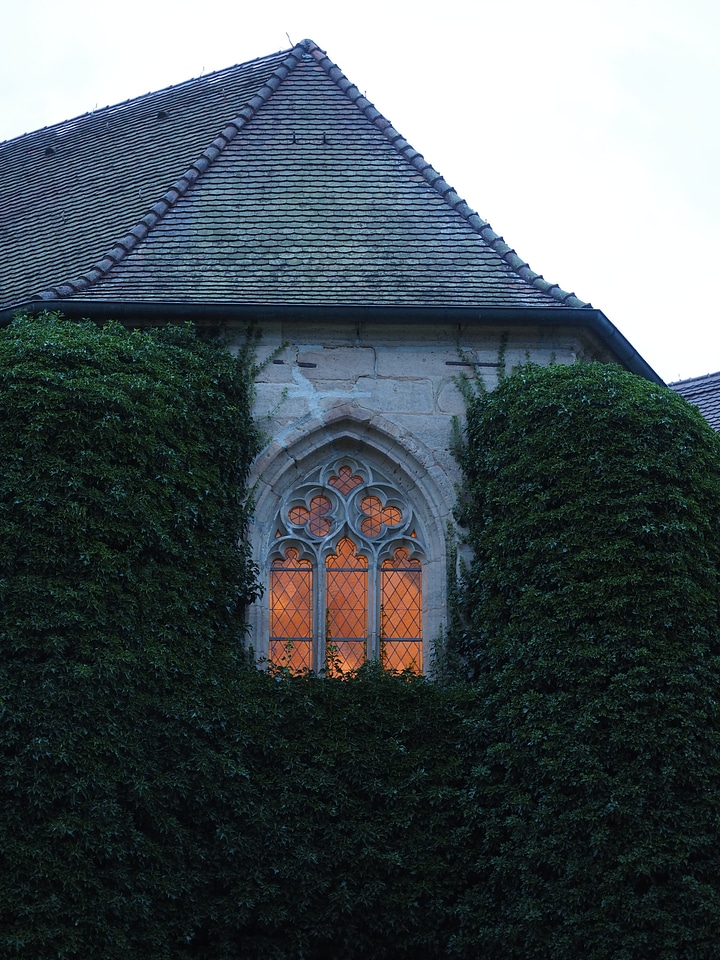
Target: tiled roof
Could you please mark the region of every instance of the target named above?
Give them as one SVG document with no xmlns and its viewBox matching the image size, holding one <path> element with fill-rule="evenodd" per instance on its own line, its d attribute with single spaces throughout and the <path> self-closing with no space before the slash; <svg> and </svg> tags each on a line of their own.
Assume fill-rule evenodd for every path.
<svg viewBox="0 0 720 960">
<path fill-rule="evenodd" d="M 534 273 L 391 126 L 313 42 L 305 40 L 295 48 L 215 73 L 0 144 L 0 265 L 0 309 L 33 300 L 85 300 L 206 303 L 275 303 L 519 307 L 585 307 L 584 302 Z"/>
<path fill-rule="evenodd" d="M 702 376 L 680 381 L 670 384 L 671 388 L 680 394 L 689 402 L 697 407 L 713 429 L 720 430 L 720 371 Z"/>
<path fill-rule="evenodd" d="M 35 298 L 41 291 L 81 274 L 113 248 L 117 240 L 138 224 L 168 187 L 198 159 L 230 117 L 238 114 L 287 56 L 279 54 L 200 78 L 19 137 L 0 146 L 0 306 Z"/>
</svg>

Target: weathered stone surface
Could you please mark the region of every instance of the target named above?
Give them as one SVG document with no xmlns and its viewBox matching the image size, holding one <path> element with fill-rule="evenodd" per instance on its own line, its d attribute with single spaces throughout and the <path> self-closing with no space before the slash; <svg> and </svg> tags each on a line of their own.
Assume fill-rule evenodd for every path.
<svg viewBox="0 0 720 960">
<path fill-rule="evenodd" d="M 440 413 L 455 416 L 462 417 L 465 412 L 465 401 L 457 385 L 454 381 L 442 383 L 438 390 L 436 400 L 436 408 Z"/>
<path fill-rule="evenodd" d="M 293 382 L 292 375 L 293 364 L 284 361 L 279 363 L 269 362 L 260 372 L 256 381 L 258 384 L 263 383 L 279 383 L 288 384 Z"/>
<path fill-rule="evenodd" d="M 309 415 L 324 423 L 340 415 L 337 410 L 351 411 L 352 419 L 360 415 L 360 410 L 376 411 L 384 422 L 383 432 L 412 445 L 415 439 L 434 453 L 434 461 L 455 480 L 458 472 L 448 453 L 452 417 L 463 417 L 465 404 L 456 382 L 457 376 L 480 377 L 486 389 L 493 389 L 497 382 L 499 358 L 503 348 L 507 370 L 530 359 L 538 363 L 571 362 L 585 349 L 576 337 L 537 327 L 513 329 L 505 334 L 499 329 L 465 328 L 457 345 L 441 324 L 420 325 L 408 340 L 407 329 L 398 324 L 322 324 L 302 327 L 302 342 L 287 342 L 279 358 L 283 363 L 269 363 L 259 374 L 256 410 L 259 416 L 269 418 L 263 425 L 270 436 L 274 428 L 287 432 L 293 422 L 300 425 Z M 267 356 L 293 332 L 296 336 L 301 331 L 292 325 L 272 324 L 262 342 Z"/>
<path fill-rule="evenodd" d="M 332 345 L 324 345 L 319 349 L 299 349 L 297 355 L 297 361 L 306 364 L 315 364 L 310 368 L 302 368 L 305 375 L 316 381 L 333 380 L 356 380 L 361 376 L 375 376 L 375 350 L 371 347 Z"/>
<path fill-rule="evenodd" d="M 421 416 L 405 414 L 398 414 L 393 418 L 405 438 L 416 438 L 432 451 L 434 455 L 434 464 L 442 464 L 453 477 L 457 478 L 457 467 L 450 451 L 452 439 L 452 423 L 451 418 L 443 416 Z"/>
<path fill-rule="evenodd" d="M 450 377 L 452 369 L 447 363 L 457 359 L 457 353 L 453 346 L 449 346 L 441 341 L 422 342 L 418 344 L 394 345 L 380 341 L 376 346 L 377 360 L 377 374 L 381 377 L 411 378 L 424 377 Z"/>
<path fill-rule="evenodd" d="M 371 404 L 378 409 L 392 414 L 396 411 L 408 411 L 419 414 L 430 414 L 433 410 L 433 398 L 432 381 L 428 379 L 418 380 L 385 378 L 381 379 L 360 378 L 357 383 L 360 390 L 370 392 Z"/>
<path fill-rule="evenodd" d="M 310 409 L 309 396 L 299 396 L 297 391 L 291 395 L 290 391 L 294 388 L 280 383 L 259 382 L 256 386 L 256 395 L 254 411 L 256 417 L 263 418 L 269 418 L 273 422 L 279 419 L 287 419 L 296 420 L 307 415 Z"/>
</svg>

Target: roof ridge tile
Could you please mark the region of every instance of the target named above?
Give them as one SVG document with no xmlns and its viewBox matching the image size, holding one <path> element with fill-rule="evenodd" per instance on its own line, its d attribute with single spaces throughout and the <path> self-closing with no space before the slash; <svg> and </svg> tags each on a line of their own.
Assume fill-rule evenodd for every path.
<svg viewBox="0 0 720 960">
<path fill-rule="evenodd" d="M 537 289 L 548 294 L 561 303 L 576 307 L 592 307 L 589 303 L 564 290 L 557 284 L 549 284 L 510 248 L 492 229 L 443 178 L 409 143 L 341 71 L 313 41 L 306 40 L 301 43 L 323 68 L 328 76 L 361 110 L 370 122 L 384 134 L 402 156 L 416 168 L 448 204 L 457 213 L 510 265 L 521 278 Z"/>
</svg>

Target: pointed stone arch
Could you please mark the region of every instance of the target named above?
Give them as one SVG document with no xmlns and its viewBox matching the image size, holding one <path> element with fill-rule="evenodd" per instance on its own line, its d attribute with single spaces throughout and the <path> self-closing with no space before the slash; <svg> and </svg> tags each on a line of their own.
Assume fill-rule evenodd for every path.
<svg viewBox="0 0 720 960">
<path fill-rule="evenodd" d="M 414 529 L 401 531 L 391 544 L 406 550 L 408 557 L 422 558 L 422 620 L 423 660 L 427 668 L 431 661 L 432 643 L 442 632 L 447 618 L 447 525 L 451 522 L 455 496 L 453 484 L 444 467 L 416 437 L 406 435 L 388 419 L 356 404 L 342 404 L 293 427 L 273 440 L 256 462 L 251 479 L 255 492 L 255 514 L 250 533 L 254 556 L 266 594 L 250 610 L 251 643 L 259 660 L 266 659 L 269 651 L 270 617 L 268 598 L 270 567 L 282 544 L 295 542 L 278 520 L 290 501 L 302 504 L 297 491 L 310 488 L 310 478 L 321 478 L 328 465 L 343 462 L 366 465 L 360 472 L 367 478 L 381 479 L 381 487 L 395 490 L 398 501 L 407 504 L 414 518 Z M 391 555 L 387 547 L 375 556 L 379 566 Z M 328 545 L 341 538 L 340 528 L 332 534 L 327 526 Z M 318 521 L 324 536 L 326 528 Z M 301 552 L 304 545 L 296 543 Z"/>
</svg>

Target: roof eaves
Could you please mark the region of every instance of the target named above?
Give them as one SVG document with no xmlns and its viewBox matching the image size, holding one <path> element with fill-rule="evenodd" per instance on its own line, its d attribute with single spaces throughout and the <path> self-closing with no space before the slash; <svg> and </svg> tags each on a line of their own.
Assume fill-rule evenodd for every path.
<svg viewBox="0 0 720 960">
<path fill-rule="evenodd" d="M 59 310 L 72 319 L 82 319 L 91 316 L 97 320 L 115 319 L 121 321 L 168 322 L 169 317 L 176 321 L 210 322 L 214 324 L 241 322 L 249 325 L 265 321 L 349 321 L 402 322 L 406 317 L 415 323 L 486 324 L 507 327 L 545 321 L 553 324 L 584 328 L 597 337 L 615 359 L 632 372 L 660 385 L 665 383 L 602 312 L 592 307 L 571 307 L 561 304 L 544 307 L 472 307 L 449 304 L 432 306 L 331 304 L 303 303 L 281 304 L 234 302 L 95 301 L 58 299 L 53 302 L 28 302 L 0 312 L 0 327 L 9 324 L 15 315 L 40 313 L 43 309 Z"/>
<path fill-rule="evenodd" d="M 148 211 L 103 257 L 77 278 L 69 280 L 34 295 L 33 299 L 39 301 L 51 301 L 73 297 L 88 290 L 141 243 L 174 205 L 182 198 L 277 89 L 298 63 L 306 51 L 306 44 L 310 41 L 303 41 L 290 50 L 284 60 L 233 120 L 229 122 L 184 174 L 150 207 Z"/>
<path fill-rule="evenodd" d="M 593 309 L 591 304 L 577 297 L 575 293 L 565 291 L 557 284 L 550 283 L 532 269 L 492 228 L 489 223 L 478 215 L 425 159 L 422 155 L 411 146 L 392 125 L 327 56 L 312 40 L 304 40 L 298 45 L 321 65 L 327 74 L 376 127 L 380 129 L 397 150 L 424 178 L 438 193 L 449 206 L 454 210 L 476 231 L 498 256 L 502 258 L 526 283 L 564 305 L 571 307 L 586 307 Z"/>
</svg>

